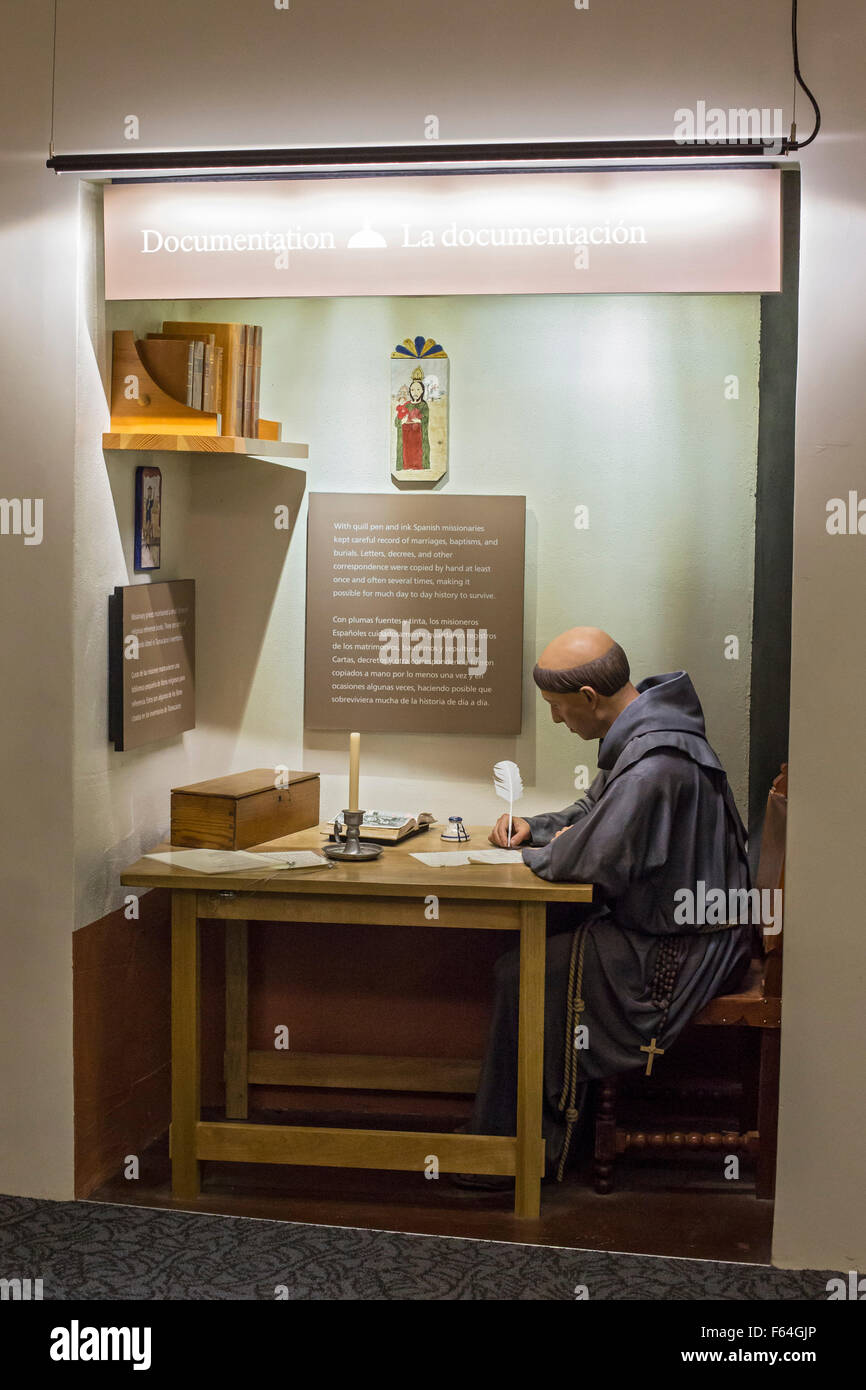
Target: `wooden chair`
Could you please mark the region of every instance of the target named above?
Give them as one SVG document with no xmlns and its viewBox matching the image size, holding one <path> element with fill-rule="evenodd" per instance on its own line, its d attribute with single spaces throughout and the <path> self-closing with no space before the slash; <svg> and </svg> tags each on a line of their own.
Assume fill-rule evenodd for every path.
<svg viewBox="0 0 866 1390">
<path fill-rule="evenodd" d="M 692 1020 L 692 1025 L 761 1030 L 753 1130 L 741 1123 L 738 1131 L 694 1125 L 672 1129 L 629 1129 L 617 1126 L 617 1078 L 609 1078 L 601 1083 L 595 1127 L 595 1191 L 608 1194 L 613 1188 L 613 1167 L 616 1156 L 630 1149 L 665 1152 L 667 1156 L 690 1151 L 707 1150 L 750 1153 L 756 1156 L 756 1197 L 769 1199 L 774 1196 L 778 1116 L 782 954 L 782 931 L 772 935 L 761 933 L 744 987 L 739 993 L 717 996 Z M 786 763 L 770 789 L 764 822 L 755 888 L 772 890 L 784 888 L 785 838 L 787 802 L 787 767 Z M 743 1083 L 742 1096 L 749 1097 L 751 1087 Z"/>
</svg>

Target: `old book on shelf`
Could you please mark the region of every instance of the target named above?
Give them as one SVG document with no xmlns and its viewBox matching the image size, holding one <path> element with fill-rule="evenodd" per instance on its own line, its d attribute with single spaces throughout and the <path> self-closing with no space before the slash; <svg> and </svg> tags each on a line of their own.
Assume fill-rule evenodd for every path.
<svg viewBox="0 0 866 1390">
<path fill-rule="evenodd" d="M 214 350 L 213 387 L 212 398 L 214 403 L 212 408 L 221 414 L 223 357 L 223 348 L 215 344 Z"/>
<path fill-rule="evenodd" d="M 262 326 L 245 325 L 244 350 L 244 393 L 243 416 L 243 434 L 247 437 L 257 437 L 261 364 Z"/>
<path fill-rule="evenodd" d="M 215 348 L 223 348 L 221 397 L 214 408 L 221 416 L 222 434 L 238 436 L 243 434 L 244 365 L 243 350 L 244 325 L 239 323 L 199 323 L 188 321 L 166 321 L 163 325 L 163 333 L 173 336 L 202 337 L 212 334 Z"/>
<path fill-rule="evenodd" d="M 171 789 L 171 845 L 188 848 L 243 849 L 315 826 L 319 818 L 319 773 L 290 771 L 281 780 L 287 780 L 287 786 L 276 786 L 274 768 L 263 768 Z"/>
<path fill-rule="evenodd" d="M 263 327 L 257 324 L 254 328 L 254 362 L 251 411 L 250 432 L 251 437 L 258 437 L 260 401 L 260 391 L 262 360 Z"/>
<path fill-rule="evenodd" d="M 202 410 L 220 412 L 220 406 L 215 394 L 215 367 L 216 347 L 214 334 L 208 334 L 202 340 L 203 357 Z"/>
<path fill-rule="evenodd" d="M 200 340 L 193 340 L 194 366 L 193 388 L 194 404 L 197 409 L 203 410 L 204 356 L 204 343 Z"/>
<path fill-rule="evenodd" d="M 253 362 L 252 341 L 252 326 L 244 324 L 243 329 L 242 409 L 240 434 L 249 438 L 250 430 L 250 412 Z"/>
<path fill-rule="evenodd" d="M 185 340 L 195 345 L 197 396 L 195 403 L 198 408 L 210 412 L 220 412 L 220 402 L 215 388 L 216 364 L 216 339 L 213 333 L 198 333 L 182 334 L 168 330 L 168 325 L 162 333 L 148 333 L 148 340 L 179 341 Z"/>
</svg>

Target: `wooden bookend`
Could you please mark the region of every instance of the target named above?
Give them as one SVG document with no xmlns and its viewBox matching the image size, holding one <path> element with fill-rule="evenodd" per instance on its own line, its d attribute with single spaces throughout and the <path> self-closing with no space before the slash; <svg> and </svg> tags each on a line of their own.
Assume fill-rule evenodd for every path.
<svg viewBox="0 0 866 1390">
<path fill-rule="evenodd" d="M 259 417 L 257 439 L 274 442 L 279 442 L 281 437 L 281 426 L 279 422 L 266 420 Z"/>
<path fill-rule="evenodd" d="M 128 330 L 118 330 L 113 333 L 113 348 L 111 398 L 111 432 L 117 434 L 215 436 L 219 434 L 217 414 L 195 409 L 168 395 L 150 376 L 137 351 L 134 332 Z"/>
</svg>

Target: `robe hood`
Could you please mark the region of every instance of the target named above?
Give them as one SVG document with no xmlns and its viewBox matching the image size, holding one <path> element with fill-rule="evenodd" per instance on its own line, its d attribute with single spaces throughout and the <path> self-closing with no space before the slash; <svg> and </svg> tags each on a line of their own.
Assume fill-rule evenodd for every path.
<svg viewBox="0 0 866 1390">
<path fill-rule="evenodd" d="M 721 764 L 707 741 L 704 717 L 699 698 L 690 678 L 684 670 L 645 678 L 636 687 L 640 695 L 616 719 L 599 745 L 598 766 L 609 774 L 608 782 L 649 752 L 659 748 L 678 749 L 704 767 L 722 771 Z"/>
<path fill-rule="evenodd" d="M 599 746 L 598 774 L 583 800 L 561 812 L 529 818 L 532 844 L 524 848 L 523 860 L 541 877 L 554 881 L 592 882 L 598 890 L 599 910 L 610 913 L 621 926 L 641 933 L 678 934 L 683 930 L 672 914 L 678 888 L 701 881 L 714 887 L 749 887 L 744 828 L 723 769 L 707 740 L 701 703 L 686 671 L 677 671 L 648 678 L 636 686 L 638 695 L 615 720 Z"/>
</svg>

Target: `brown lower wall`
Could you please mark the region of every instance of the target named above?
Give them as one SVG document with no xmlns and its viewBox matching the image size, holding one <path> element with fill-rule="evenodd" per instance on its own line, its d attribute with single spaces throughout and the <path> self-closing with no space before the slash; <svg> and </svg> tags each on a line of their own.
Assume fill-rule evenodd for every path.
<svg viewBox="0 0 866 1390">
<path fill-rule="evenodd" d="M 125 1155 L 138 1153 L 166 1129 L 170 1100 L 170 950 L 168 893 L 158 889 L 139 898 L 139 921 L 128 921 L 122 909 L 73 933 L 73 1037 L 75 1129 L 75 1193 L 82 1198 L 122 1166 Z"/>
<path fill-rule="evenodd" d="M 291 1049 L 299 1051 L 457 1057 L 481 1056 L 489 1019 L 493 961 L 517 941 L 511 934 L 418 928 L 262 923 L 250 927 L 250 1047 L 273 1048 L 275 1027 L 288 1026 Z M 138 921 L 127 921 L 122 909 L 78 930 L 73 939 L 76 1196 L 84 1197 L 121 1168 L 126 1154 L 139 1154 L 168 1128 L 170 1109 L 170 902 L 164 889 L 141 894 Z M 202 1104 L 222 1105 L 223 999 L 223 927 L 208 921 L 202 927 Z M 255 1105 L 276 1109 L 299 1105 L 359 1114 L 405 1107 L 407 1112 L 435 1114 L 441 1103 L 433 1098 L 382 1097 L 364 1093 L 301 1092 L 287 1088 L 256 1087 Z"/>
</svg>

